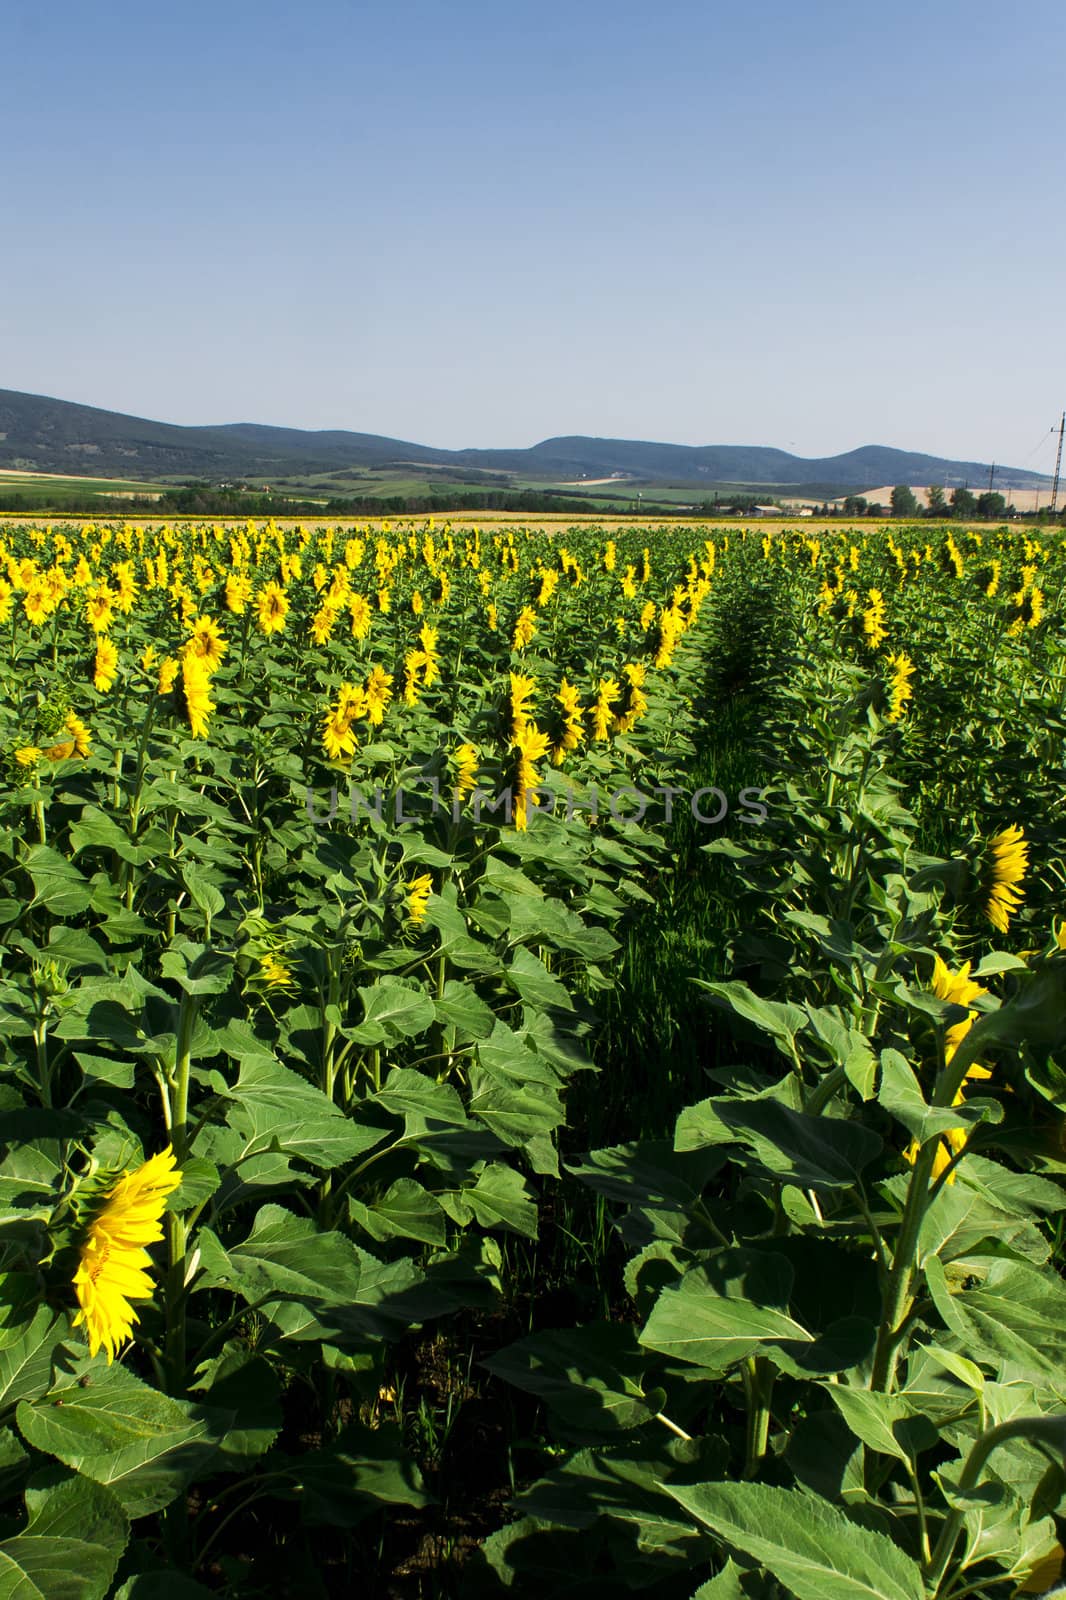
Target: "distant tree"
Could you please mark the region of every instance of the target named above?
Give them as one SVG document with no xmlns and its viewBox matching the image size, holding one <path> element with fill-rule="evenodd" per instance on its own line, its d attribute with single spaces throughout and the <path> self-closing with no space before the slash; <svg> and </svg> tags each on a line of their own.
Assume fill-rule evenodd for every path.
<svg viewBox="0 0 1066 1600">
<path fill-rule="evenodd" d="M 973 518 L 977 503 L 971 491 L 964 487 L 953 489 L 951 500 L 951 510 L 954 517 L 961 519 Z"/>
<path fill-rule="evenodd" d="M 892 489 L 890 499 L 892 514 L 899 517 L 914 516 L 918 508 L 918 503 L 910 487 L 902 484 L 896 486 Z"/>
<path fill-rule="evenodd" d="M 844 499 L 843 508 L 845 515 L 852 516 L 865 515 L 868 509 L 868 504 L 865 497 L 850 495 Z"/>
<path fill-rule="evenodd" d="M 933 517 L 939 517 L 946 514 L 946 497 L 944 488 L 940 485 L 930 485 L 927 490 L 928 504 L 928 514 Z"/>
<path fill-rule="evenodd" d="M 1001 493 L 994 491 L 985 491 L 980 494 L 977 500 L 976 508 L 978 516 L 991 518 L 1002 516 L 1007 508 L 1005 498 Z"/>
</svg>

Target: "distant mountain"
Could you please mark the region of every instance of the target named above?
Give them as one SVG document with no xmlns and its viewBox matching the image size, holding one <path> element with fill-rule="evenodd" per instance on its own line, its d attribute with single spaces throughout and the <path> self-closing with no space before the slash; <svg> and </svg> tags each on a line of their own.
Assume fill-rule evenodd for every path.
<svg viewBox="0 0 1066 1600">
<path fill-rule="evenodd" d="M 986 487 L 990 469 L 987 463 L 963 462 L 873 445 L 825 458 L 803 458 L 771 447 L 714 445 L 696 447 L 650 442 L 568 436 L 549 438 L 530 448 L 443 450 L 381 436 L 340 430 L 312 431 L 246 423 L 187 428 L 16 391 L 0 390 L 0 468 L 135 479 L 188 478 L 212 480 L 279 478 L 356 470 L 443 468 L 456 472 L 505 474 L 549 484 L 624 477 L 634 483 L 711 489 L 736 484 L 763 486 L 770 491 L 825 495 L 872 489 L 888 483 Z M 996 489 L 1045 488 L 1051 480 L 1027 470 L 996 466 Z"/>
</svg>

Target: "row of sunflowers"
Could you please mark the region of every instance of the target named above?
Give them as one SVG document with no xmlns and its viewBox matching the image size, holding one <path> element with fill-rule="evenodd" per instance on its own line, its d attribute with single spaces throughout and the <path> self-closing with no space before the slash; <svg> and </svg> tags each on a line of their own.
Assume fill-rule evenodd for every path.
<svg viewBox="0 0 1066 1600">
<path fill-rule="evenodd" d="M 567 1454 L 472 1565 L 489 1591 L 551 1580 L 551 1539 L 601 1527 L 595 1569 L 664 1596 L 697 1569 L 726 1595 L 741 1551 L 748 1594 L 802 1581 L 742 1531 L 772 1513 L 757 1500 L 723 1510 L 723 1482 L 768 1494 L 833 1496 L 802 1475 L 793 1439 L 820 1382 L 877 1398 L 840 1407 L 874 1521 L 907 1489 L 930 1547 L 913 1554 L 911 1523 L 879 1532 L 900 1559 L 892 1600 L 963 1592 L 986 1574 L 922 1464 L 890 1469 L 866 1405 L 886 1428 L 924 1372 L 907 1343 L 916 1332 L 951 1356 L 961 1313 L 952 1298 L 993 1234 L 994 1192 L 1050 1217 L 1058 1156 L 1024 1142 L 1034 1096 L 1055 1100 L 1047 1054 L 1066 937 L 1060 924 L 1063 540 L 1022 529 L 807 533 L 698 527 L 484 531 L 465 525 L 144 522 L 0 528 L 0 920 L 2 1040 L 0 1439 L 9 1441 L 11 1534 L 0 1553 L 32 1582 L 80 1548 L 74 1597 L 148 1594 L 164 1569 L 186 1573 L 191 1592 L 269 1593 L 272 1562 L 361 1562 L 386 1561 L 397 1507 L 417 1523 L 432 1502 L 408 1428 L 388 1410 L 411 1338 L 499 1311 L 517 1260 L 574 1185 L 591 1187 L 633 1247 L 617 1319 L 492 1354 L 493 1380 L 550 1400 Z M 664 905 L 679 817 L 710 827 L 692 792 L 719 715 L 743 703 L 765 776 L 757 828 L 728 806 L 700 842 L 715 863 L 717 981 L 686 957 L 716 1007 L 693 1027 L 765 1033 L 748 1069 L 728 1066 L 668 1139 L 574 1156 L 587 1078 L 605 1069 L 597 1005 L 628 980 L 625 953 Z M 801 1291 L 829 1275 L 866 1285 L 835 1334 Z M 1038 1534 L 1003 1566 L 1021 1582 L 1054 1552 L 1053 1512 L 1040 1510 Z M 1020 1260 L 1047 1286 L 1054 1251 L 1018 1225 Z M 993 1174 L 991 1132 L 1004 1096 L 1015 1146 Z M 944 1434 L 947 1400 L 925 1418 L 943 1444 L 971 1448 L 971 1418 Z M 714 1467 L 715 1516 L 682 1495 Z M 254 1529 L 266 1543 L 250 1564 L 225 1553 Z M 638 1524 L 641 1558 L 628 1570 L 618 1529 Z M 1014 1380 L 974 1346 L 987 1390 Z M 613 1459 L 635 1498 L 604 1491 Z M 1053 1409 L 1027 1367 L 1032 1408 Z M 747 1417 L 737 1459 L 730 1414 Z"/>
</svg>

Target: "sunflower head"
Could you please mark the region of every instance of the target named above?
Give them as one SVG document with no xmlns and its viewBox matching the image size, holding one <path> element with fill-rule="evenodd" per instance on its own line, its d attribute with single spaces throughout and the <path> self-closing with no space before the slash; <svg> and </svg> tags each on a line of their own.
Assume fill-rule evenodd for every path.
<svg viewBox="0 0 1066 1600">
<path fill-rule="evenodd" d="M 161 1219 L 169 1197 L 183 1178 L 169 1145 L 164 1151 L 117 1177 L 102 1194 L 102 1202 L 94 1207 L 83 1235 L 73 1286 L 80 1307 L 73 1326 L 84 1326 L 92 1357 L 104 1348 L 109 1365 L 139 1319 L 130 1302 L 150 1298 L 153 1291 L 148 1268 L 152 1265 L 147 1246 L 163 1238 Z"/>
<path fill-rule="evenodd" d="M 984 867 L 985 912 L 995 928 L 1004 935 L 1008 930 L 1010 918 L 1016 913 L 1023 900 L 1023 894 L 1020 887 L 1028 868 L 1028 846 L 1022 827 L 1013 824 L 1001 830 L 989 841 L 986 851 Z"/>
</svg>

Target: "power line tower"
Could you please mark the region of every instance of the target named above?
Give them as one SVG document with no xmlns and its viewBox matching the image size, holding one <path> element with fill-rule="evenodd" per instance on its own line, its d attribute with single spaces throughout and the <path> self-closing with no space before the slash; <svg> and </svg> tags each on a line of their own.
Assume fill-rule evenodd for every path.
<svg viewBox="0 0 1066 1600">
<path fill-rule="evenodd" d="M 1050 513 L 1054 517 L 1057 507 L 1057 501 L 1060 478 L 1060 473 L 1063 449 L 1063 438 L 1066 431 L 1066 410 L 1064 410 L 1060 422 L 1056 459 L 1050 505 Z"/>
</svg>

